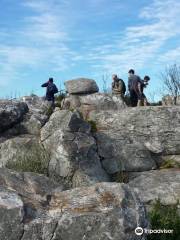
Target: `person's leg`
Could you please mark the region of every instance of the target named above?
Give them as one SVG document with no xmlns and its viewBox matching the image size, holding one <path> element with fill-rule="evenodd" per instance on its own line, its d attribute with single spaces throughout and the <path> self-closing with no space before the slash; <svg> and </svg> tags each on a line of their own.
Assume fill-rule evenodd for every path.
<svg viewBox="0 0 180 240">
<path fill-rule="evenodd" d="M 132 107 L 134 107 L 135 103 L 134 91 L 132 89 L 130 92 L 130 102 Z"/>
<path fill-rule="evenodd" d="M 138 105 L 138 107 L 143 106 L 142 100 L 138 99 L 137 107 Z"/>
</svg>

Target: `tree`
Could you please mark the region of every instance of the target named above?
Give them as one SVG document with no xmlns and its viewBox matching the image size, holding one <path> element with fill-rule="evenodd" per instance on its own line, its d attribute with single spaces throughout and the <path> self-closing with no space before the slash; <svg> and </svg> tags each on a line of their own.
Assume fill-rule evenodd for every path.
<svg viewBox="0 0 180 240">
<path fill-rule="evenodd" d="M 180 94 L 180 66 L 178 66 L 175 64 L 171 66 L 170 66 L 165 69 L 164 73 L 161 73 L 162 81 L 163 79 L 163 84 L 165 88 L 168 93 L 169 94 L 173 97 L 173 101 L 176 106 L 177 102 L 177 99 Z"/>
</svg>

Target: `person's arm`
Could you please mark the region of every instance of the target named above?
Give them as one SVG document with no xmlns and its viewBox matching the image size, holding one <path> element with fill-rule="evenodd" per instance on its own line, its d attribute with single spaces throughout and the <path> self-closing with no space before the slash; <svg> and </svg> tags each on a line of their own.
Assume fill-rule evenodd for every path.
<svg viewBox="0 0 180 240">
<path fill-rule="evenodd" d="M 47 82 L 43 84 L 42 83 L 41 87 L 47 87 L 48 86 L 48 82 Z"/>
</svg>

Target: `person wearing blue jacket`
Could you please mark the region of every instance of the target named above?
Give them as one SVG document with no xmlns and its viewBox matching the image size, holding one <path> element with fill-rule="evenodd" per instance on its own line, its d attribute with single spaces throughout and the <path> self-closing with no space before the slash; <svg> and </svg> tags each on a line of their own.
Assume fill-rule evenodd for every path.
<svg viewBox="0 0 180 240">
<path fill-rule="evenodd" d="M 45 99 L 48 101 L 52 102 L 53 107 L 54 105 L 54 94 L 58 93 L 58 89 L 57 87 L 53 82 L 53 78 L 49 78 L 48 82 L 45 83 L 40 86 L 42 87 L 46 87 L 46 95 Z"/>
</svg>

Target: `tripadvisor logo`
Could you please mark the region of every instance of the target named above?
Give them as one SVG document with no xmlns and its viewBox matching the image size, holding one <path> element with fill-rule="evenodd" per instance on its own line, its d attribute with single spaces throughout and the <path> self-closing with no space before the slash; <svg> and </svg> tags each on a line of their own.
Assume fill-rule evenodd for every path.
<svg viewBox="0 0 180 240">
<path fill-rule="evenodd" d="M 135 234 L 139 236 L 143 234 L 144 232 L 143 228 L 139 227 L 138 226 L 135 230 Z"/>
<path fill-rule="evenodd" d="M 173 230 L 171 229 L 146 229 L 146 228 L 144 229 L 140 227 L 137 227 L 135 230 L 135 234 L 139 236 L 142 235 L 144 234 L 142 233 L 149 234 L 173 234 Z"/>
</svg>

